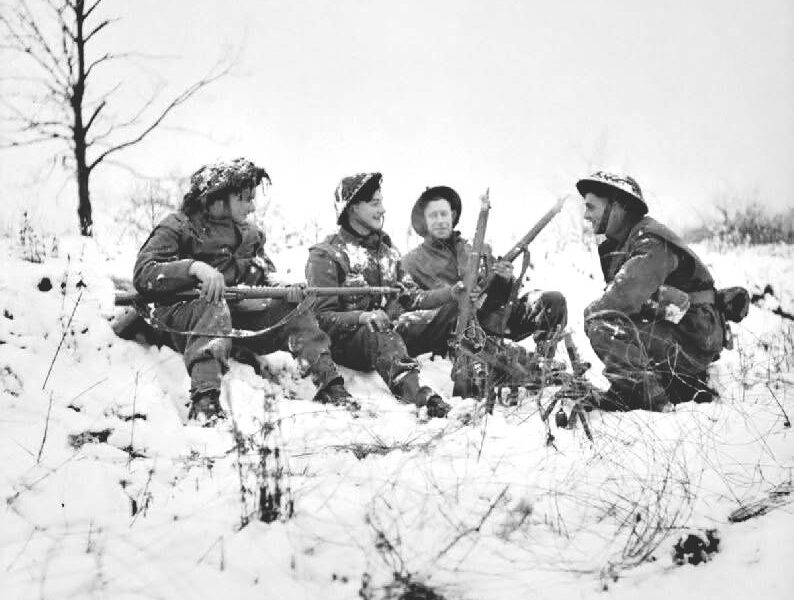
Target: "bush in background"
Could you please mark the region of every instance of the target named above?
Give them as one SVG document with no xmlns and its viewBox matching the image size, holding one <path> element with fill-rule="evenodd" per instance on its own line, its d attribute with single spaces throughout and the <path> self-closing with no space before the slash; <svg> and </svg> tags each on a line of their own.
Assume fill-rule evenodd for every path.
<svg viewBox="0 0 794 600">
<path fill-rule="evenodd" d="M 717 221 L 686 232 L 685 239 L 690 242 L 696 242 L 710 240 L 729 245 L 755 245 L 777 243 L 794 244 L 794 209 L 772 214 L 759 201 L 754 201 L 742 207 L 731 209 L 724 205 L 716 206 L 721 218 Z"/>
</svg>

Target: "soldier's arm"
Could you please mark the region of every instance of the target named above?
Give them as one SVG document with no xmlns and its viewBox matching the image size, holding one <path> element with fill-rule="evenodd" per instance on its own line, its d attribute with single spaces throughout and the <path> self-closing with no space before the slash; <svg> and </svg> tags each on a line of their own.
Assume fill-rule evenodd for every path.
<svg viewBox="0 0 794 600">
<path fill-rule="evenodd" d="M 307 285 L 311 287 L 334 287 L 342 285 L 343 281 L 339 266 L 330 254 L 330 250 L 315 246 L 310 249 L 306 270 L 306 277 Z M 314 307 L 318 321 L 324 330 L 339 328 L 354 330 L 359 327 L 359 318 L 364 311 L 360 310 L 343 311 L 338 296 L 319 297 Z"/>
<path fill-rule="evenodd" d="M 180 258 L 179 248 L 181 235 L 185 224 L 179 216 L 171 215 L 162 221 L 154 230 L 139 251 L 133 271 L 133 285 L 140 294 L 165 294 L 189 289 L 195 286 L 196 280 L 188 271 L 195 260 L 188 258 Z"/>
<path fill-rule="evenodd" d="M 655 236 L 648 235 L 639 240 L 628 259 L 621 267 L 601 297 L 589 305 L 585 310 L 585 318 L 603 310 L 619 311 L 629 315 L 637 314 L 642 306 L 677 267 L 679 260 L 675 250 L 663 240 Z"/>
<path fill-rule="evenodd" d="M 404 257 L 398 265 L 397 270 L 398 281 L 405 287 L 407 294 L 403 304 L 404 309 L 409 311 L 418 310 L 424 310 L 436 308 L 457 299 L 454 286 L 439 281 L 430 290 L 424 285 L 417 285 L 417 281 L 412 272 L 406 269 L 406 262 L 409 267 L 411 266 L 410 257 L 407 262 Z"/>
</svg>

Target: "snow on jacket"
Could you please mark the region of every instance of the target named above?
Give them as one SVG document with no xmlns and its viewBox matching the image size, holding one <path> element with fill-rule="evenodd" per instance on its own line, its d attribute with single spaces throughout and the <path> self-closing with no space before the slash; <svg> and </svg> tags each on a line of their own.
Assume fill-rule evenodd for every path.
<svg viewBox="0 0 794 600">
<path fill-rule="evenodd" d="M 337 232 L 329 236 L 322 242 L 311 247 L 306 268 L 307 285 L 320 287 L 395 286 L 404 285 L 413 295 L 407 310 L 419 310 L 435 308 L 454 299 L 449 284 L 429 292 L 419 291 L 410 277 L 403 271 L 400 254 L 387 234 L 378 231 L 367 236 L 359 235 L 341 226 Z M 362 312 L 382 308 L 384 299 L 374 296 L 358 296 L 326 297 L 319 299 L 315 307 L 320 326 L 330 334 L 345 330 L 354 331 L 360 327 L 359 318 Z"/>
<path fill-rule="evenodd" d="M 407 274 L 423 289 L 434 289 L 464 280 L 472 247 L 456 230 L 448 240 L 440 240 L 427 236 L 421 244 L 403 256 L 402 265 Z M 513 282 L 497 277 L 492 277 L 488 292 L 488 306 L 499 306 L 507 302 Z M 484 258 L 478 278 L 478 286 L 481 287 L 489 279 L 494 260 L 490 247 L 486 243 L 483 253 Z"/>
<path fill-rule="evenodd" d="M 189 274 L 189 268 L 194 261 L 202 261 L 214 267 L 224 275 L 225 283 L 230 286 L 238 284 L 261 285 L 267 283 L 267 275 L 276 269 L 264 251 L 265 234 L 256 226 L 247 224 L 235 224 L 231 218 L 214 219 L 202 211 L 189 216 L 181 212 L 170 214 L 158 224 L 139 251 L 134 269 L 133 284 L 138 292 L 154 300 L 163 295 L 193 288 L 198 284 L 196 278 Z"/>
<path fill-rule="evenodd" d="M 714 281 L 708 269 L 681 238 L 664 225 L 650 217 L 646 216 L 617 235 L 619 239 L 607 238 L 598 248 L 602 270 L 607 286 L 604 294 L 585 309 L 585 318 L 604 310 L 620 311 L 630 316 L 639 316 L 645 303 L 652 298 L 663 284 L 677 288 L 687 293 L 714 290 Z M 698 347 L 719 353 L 722 346 L 722 322 L 712 302 L 694 302 L 677 327 L 679 331 L 687 335 Z"/>
</svg>

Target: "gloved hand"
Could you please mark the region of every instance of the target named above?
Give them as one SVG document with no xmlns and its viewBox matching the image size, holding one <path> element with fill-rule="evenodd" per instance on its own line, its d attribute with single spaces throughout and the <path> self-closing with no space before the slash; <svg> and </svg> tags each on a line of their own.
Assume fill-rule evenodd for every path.
<svg viewBox="0 0 794 600">
<path fill-rule="evenodd" d="M 372 332 L 385 331 L 389 331 L 392 325 L 391 319 L 389 317 L 382 309 L 371 311 L 364 311 L 359 317 L 359 324 L 366 325 Z"/>
<path fill-rule="evenodd" d="M 194 261 L 189 268 L 189 274 L 197 278 L 201 284 L 199 296 L 210 302 L 214 303 L 222 301 L 226 286 L 223 274 L 210 265 L 201 261 Z"/>
<path fill-rule="evenodd" d="M 288 286 L 288 287 L 285 299 L 286 302 L 292 304 L 298 304 L 304 300 L 306 296 L 305 288 L 305 284 L 296 284 Z"/>
<path fill-rule="evenodd" d="M 513 263 L 506 261 L 498 261 L 494 263 L 492 268 L 494 275 L 508 281 L 513 279 L 514 275 L 513 270 Z"/>
</svg>

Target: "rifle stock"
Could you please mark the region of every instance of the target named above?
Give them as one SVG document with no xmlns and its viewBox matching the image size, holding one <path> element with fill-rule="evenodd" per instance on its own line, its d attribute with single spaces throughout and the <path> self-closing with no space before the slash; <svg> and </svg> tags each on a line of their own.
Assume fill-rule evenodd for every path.
<svg viewBox="0 0 794 600">
<path fill-rule="evenodd" d="M 304 287 L 305 295 L 328 296 L 381 295 L 394 295 L 402 293 L 401 288 L 393 287 L 363 286 L 359 287 Z M 115 294 L 115 306 L 131 306 L 139 303 L 156 302 L 177 302 L 195 299 L 199 296 L 199 290 L 194 289 L 182 292 L 146 297 L 134 292 L 119 292 Z M 230 287 L 225 290 L 224 296 L 227 301 L 236 301 L 249 299 L 285 298 L 291 287 Z"/>
<path fill-rule="evenodd" d="M 503 261 L 513 262 L 549 223 L 562 209 L 567 197 L 563 197 L 558 199 L 555 205 L 544 215 L 540 219 L 529 231 L 526 235 L 519 240 L 502 258 Z"/>
</svg>

